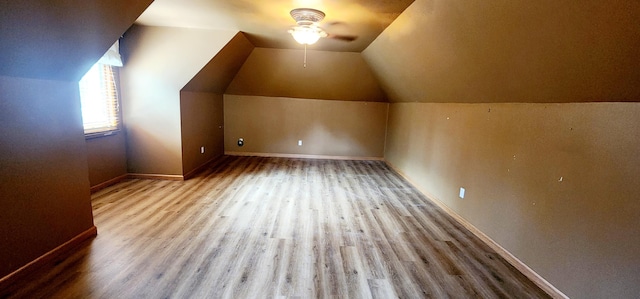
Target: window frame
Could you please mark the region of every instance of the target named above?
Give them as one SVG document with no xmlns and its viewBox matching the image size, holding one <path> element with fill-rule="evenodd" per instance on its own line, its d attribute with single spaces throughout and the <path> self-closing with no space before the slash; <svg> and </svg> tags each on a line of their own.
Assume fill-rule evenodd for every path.
<svg viewBox="0 0 640 299">
<path fill-rule="evenodd" d="M 87 129 L 85 128 L 84 115 L 83 118 L 83 127 L 85 139 L 90 139 L 116 135 L 122 130 L 122 117 L 120 93 L 119 68 L 108 64 L 97 62 L 92 68 L 96 65 L 100 65 L 103 77 L 108 71 L 109 75 L 105 77 L 107 82 L 102 81 L 101 84 L 112 84 L 113 88 L 109 91 L 101 90 L 103 94 L 103 100 L 112 102 L 104 105 L 111 105 L 115 111 L 111 111 L 109 114 L 115 118 L 116 126 L 106 126 Z M 106 67 L 110 70 L 105 72 Z M 107 79 L 111 76 L 111 80 Z M 79 89 L 80 87 L 80 81 L 79 83 Z M 114 99 L 116 103 L 113 103 Z"/>
</svg>

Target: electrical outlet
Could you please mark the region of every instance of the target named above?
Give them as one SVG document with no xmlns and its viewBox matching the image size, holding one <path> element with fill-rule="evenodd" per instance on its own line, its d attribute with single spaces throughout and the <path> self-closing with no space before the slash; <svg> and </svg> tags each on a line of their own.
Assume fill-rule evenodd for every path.
<svg viewBox="0 0 640 299">
<path fill-rule="evenodd" d="M 462 200 L 464 198 L 465 194 L 465 188 L 463 188 L 461 187 L 459 192 L 459 196 Z"/>
<path fill-rule="evenodd" d="M 298 146 L 302 146 L 303 144 L 302 140 L 298 140 Z"/>
<path fill-rule="evenodd" d="M 201 146 L 200 150 L 201 154 L 204 154 L 205 152 L 205 146 Z"/>
</svg>

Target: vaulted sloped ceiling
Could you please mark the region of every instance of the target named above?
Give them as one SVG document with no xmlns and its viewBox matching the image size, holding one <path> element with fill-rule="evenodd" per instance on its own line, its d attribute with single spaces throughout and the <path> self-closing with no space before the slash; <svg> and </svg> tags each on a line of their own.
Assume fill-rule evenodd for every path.
<svg viewBox="0 0 640 299">
<path fill-rule="evenodd" d="M 557 1 L 551 0 L 521 1 L 417 0 L 362 53 L 392 102 L 463 102 L 467 103 L 524 102 L 640 101 L 640 1 Z"/>
<path fill-rule="evenodd" d="M 351 101 L 371 101 L 386 102 L 387 98 L 368 65 L 359 53 L 324 51 L 308 51 L 306 68 L 304 62 L 304 50 L 256 48 L 247 59 L 225 92 L 226 94 L 317 99 Z"/>
<path fill-rule="evenodd" d="M 242 53 L 221 52 L 185 87 L 185 91 L 219 91 L 225 80 L 218 79 L 233 78 L 232 82 L 221 93 L 244 95 L 356 101 L 387 101 L 386 96 L 360 52 L 364 49 L 415 0 L 387 1 L 364 0 L 324 1 L 292 1 L 280 0 L 270 1 L 242 0 L 238 1 L 218 0 L 205 1 L 197 0 L 157 0 L 137 19 L 136 24 L 151 27 L 177 27 L 240 31 L 255 48 L 238 69 L 235 65 Z M 291 9 L 307 7 L 323 10 L 327 16 L 319 25 L 332 35 L 355 37 L 353 41 L 329 38 L 320 39 L 316 44 L 308 46 L 308 66 L 303 66 L 304 48 L 286 31 L 296 24 L 290 14 Z"/>
<path fill-rule="evenodd" d="M 6 0 L 0 2 L 0 75 L 18 77 L 77 81 L 132 24 L 143 11 L 148 7 L 152 0 L 55 0 L 51 1 L 33 0 L 12 1 Z"/>
<path fill-rule="evenodd" d="M 243 33 L 239 32 L 190 80 L 182 89 L 183 91 L 202 92 L 206 92 L 219 94 L 223 94 L 234 77 L 254 48 L 254 47 L 248 40 Z"/>
<path fill-rule="evenodd" d="M 301 49 L 300 45 L 295 42 L 287 32 L 296 23 L 288 13 L 294 8 L 307 7 L 321 10 L 326 13 L 326 18 L 319 24 L 330 34 L 357 37 L 353 42 L 327 38 L 310 47 L 314 50 L 348 52 L 361 52 L 399 15 L 415 0 L 380 1 L 376 0 L 351 0 L 331 1 L 309 0 L 266 0 L 156 0 L 137 20 L 138 24 L 150 26 L 161 26 L 240 31 L 245 32 L 251 43 L 260 48 Z"/>
</svg>

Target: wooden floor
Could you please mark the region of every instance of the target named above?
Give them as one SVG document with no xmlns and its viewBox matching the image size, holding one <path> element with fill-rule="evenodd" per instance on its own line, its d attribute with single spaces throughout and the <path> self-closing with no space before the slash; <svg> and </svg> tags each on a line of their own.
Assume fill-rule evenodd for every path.
<svg viewBox="0 0 640 299">
<path fill-rule="evenodd" d="M 548 296 L 468 231 L 439 209 L 381 161 L 342 161 L 249 157 L 223 157 L 196 177 L 185 182 L 142 180 L 129 180 L 93 194 L 94 216 L 99 235 L 93 240 L 86 242 L 73 255 L 36 274 L 9 297 L 42 298 L 273 298 L 277 297 L 398 298 L 544 298 Z"/>
</svg>

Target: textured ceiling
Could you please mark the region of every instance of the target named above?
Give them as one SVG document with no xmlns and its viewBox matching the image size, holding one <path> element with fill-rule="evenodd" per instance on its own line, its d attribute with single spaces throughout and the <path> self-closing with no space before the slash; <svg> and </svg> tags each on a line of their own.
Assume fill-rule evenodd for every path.
<svg viewBox="0 0 640 299">
<path fill-rule="evenodd" d="M 326 38 L 311 46 L 314 50 L 356 52 L 361 52 L 401 13 L 415 0 L 345 0 L 341 1 L 333 0 L 326 1 L 310 0 L 272 0 L 268 1 L 258 0 L 155 0 L 139 18 L 136 23 L 141 25 L 234 30 L 245 32 L 247 37 L 254 46 L 268 48 L 283 48 L 294 49 L 301 48 L 286 31 L 296 24 L 289 14 L 293 8 L 308 7 L 321 10 L 326 13 L 326 17 L 320 24 L 329 34 L 358 37 L 353 41 L 348 41 Z"/>
</svg>

